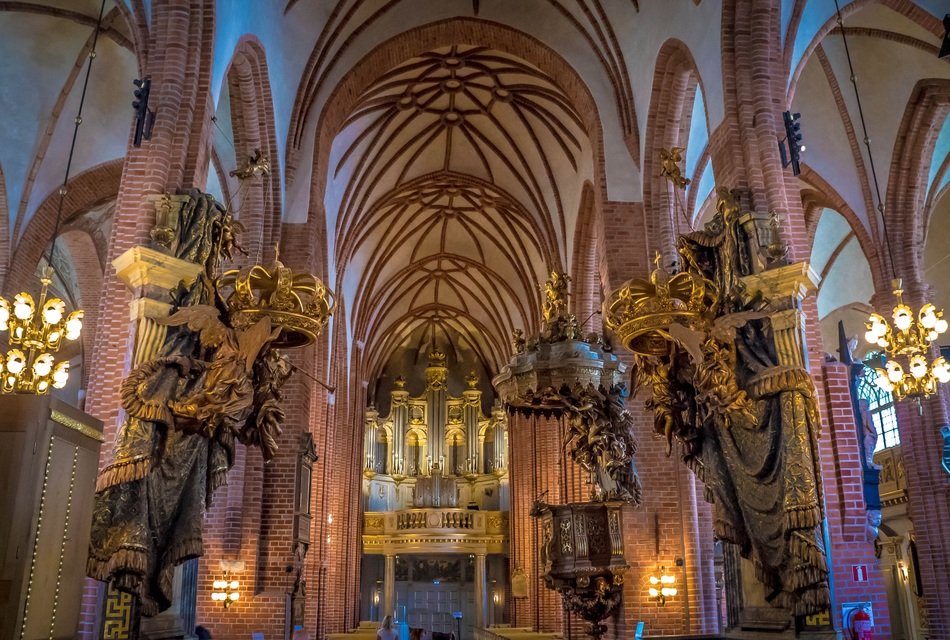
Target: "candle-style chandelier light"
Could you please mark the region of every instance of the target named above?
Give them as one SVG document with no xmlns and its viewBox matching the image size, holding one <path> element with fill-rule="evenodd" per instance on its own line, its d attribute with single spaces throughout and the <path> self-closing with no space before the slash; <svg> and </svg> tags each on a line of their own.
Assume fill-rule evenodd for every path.
<svg viewBox="0 0 950 640">
<path fill-rule="evenodd" d="M 47 394 L 51 388 L 61 389 L 66 385 L 69 375 L 69 361 L 64 359 L 57 362 L 55 357 L 64 341 L 73 342 L 81 336 L 83 312 L 80 308 L 67 313 L 67 304 L 59 298 L 48 296 L 55 272 L 53 262 L 79 129 L 82 122 L 82 112 L 101 26 L 105 2 L 101 4 L 87 63 L 86 71 L 67 160 L 63 182 L 59 190 L 58 208 L 50 246 L 40 280 L 41 290 L 37 301 L 29 292 L 21 291 L 13 297 L 12 303 L 0 295 L 0 332 L 8 331 L 6 340 L 10 347 L 5 356 L 0 358 L 0 389 L 5 393 Z"/>
<path fill-rule="evenodd" d="M 38 303 L 28 292 L 21 292 L 14 296 L 12 305 L 4 298 L 0 296 L 0 330 L 8 331 L 8 342 L 12 347 L 0 364 L 0 388 L 6 393 L 25 393 L 46 394 L 50 388 L 63 388 L 68 380 L 69 372 L 69 360 L 55 361 L 54 354 L 58 352 L 64 340 L 74 341 L 79 338 L 82 327 L 83 310 L 75 310 L 67 315 L 65 302 L 58 298 L 48 298 L 48 290 L 52 281 L 53 269 L 47 265 L 41 278 L 42 286 Z"/>
<path fill-rule="evenodd" d="M 912 309 L 902 301 L 903 288 L 901 280 L 897 277 L 887 229 L 887 221 L 871 148 L 856 78 L 839 3 L 835 0 L 838 27 L 842 37 L 867 152 L 869 165 L 884 234 L 884 241 L 891 267 L 896 303 L 892 312 L 893 328 L 881 314 L 871 313 L 867 322 L 865 340 L 881 350 L 881 366 L 875 368 L 875 382 L 883 390 L 893 394 L 898 401 L 911 397 L 919 399 L 937 393 L 938 384 L 950 382 L 950 366 L 943 356 L 930 359 L 936 339 L 948 330 L 948 322 L 943 317 L 943 312 L 927 301 L 915 315 Z"/>
<path fill-rule="evenodd" d="M 867 324 L 866 341 L 881 349 L 884 355 L 883 367 L 876 368 L 876 382 L 880 388 L 891 393 L 899 400 L 909 396 L 925 397 L 936 393 L 938 383 L 950 383 L 950 365 L 942 355 L 930 361 L 930 354 L 934 341 L 948 330 L 948 321 L 943 318 L 943 312 L 930 303 L 924 304 L 915 317 L 910 307 L 903 303 L 901 281 L 896 279 L 894 292 L 897 302 L 892 314 L 893 327 L 880 314 L 872 313 Z"/>
</svg>

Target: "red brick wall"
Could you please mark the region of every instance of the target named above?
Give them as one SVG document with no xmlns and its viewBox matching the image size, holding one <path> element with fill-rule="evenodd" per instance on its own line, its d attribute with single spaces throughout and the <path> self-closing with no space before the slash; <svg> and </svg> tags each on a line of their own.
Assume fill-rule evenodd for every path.
<svg viewBox="0 0 950 640">
<path fill-rule="evenodd" d="M 863 445 L 858 439 L 851 403 L 848 366 L 840 363 L 825 363 L 822 368 L 824 403 L 822 409 L 823 430 L 819 441 L 828 532 L 831 543 L 830 550 L 833 597 L 838 606 L 834 612 L 836 624 L 841 624 L 841 603 L 872 601 L 874 616 L 874 633 L 886 637 L 890 630 L 887 600 L 883 576 L 879 569 L 874 552 L 874 545 L 867 532 L 867 512 L 864 500 L 861 458 L 864 454 Z M 854 582 L 852 574 L 852 565 L 864 565 L 868 567 L 868 582 Z"/>
</svg>

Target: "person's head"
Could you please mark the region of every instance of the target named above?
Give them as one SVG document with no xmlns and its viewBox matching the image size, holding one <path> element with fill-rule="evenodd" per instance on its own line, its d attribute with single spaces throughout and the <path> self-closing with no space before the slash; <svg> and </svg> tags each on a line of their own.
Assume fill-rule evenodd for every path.
<svg viewBox="0 0 950 640">
<path fill-rule="evenodd" d="M 393 628 L 392 627 L 392 616 L 390 615 L 386 615 L 383 619 L 381 627 L 388 630 Z"/>
<path fill-rule="evenodd" d="M 205 627 L 201 626 L 197 626 L 195 629 L 195 634 L 198 640 L 211 640 L 212 638 L 211 634 Z"/>
</svg>

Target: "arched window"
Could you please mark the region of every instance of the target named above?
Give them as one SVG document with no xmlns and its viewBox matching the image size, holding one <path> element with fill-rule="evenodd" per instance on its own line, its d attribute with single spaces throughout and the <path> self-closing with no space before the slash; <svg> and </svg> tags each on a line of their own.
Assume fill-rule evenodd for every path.
<svg viewBox="0 0 950 640">
<path fill-rule="evenodd" d="M 862 405 L 862 412 L 866 412 L 865 419 L 869 419 L 874 428 L 877 435 L 877 440 L 874 451 L 879 451 L 883 449 L 899 445 L 900 440 L 896 413 L 892 394 L 880 388 L 873 380 L 873 375 L 864 375 L 858 380 L 857 389 L 857 395 L 862 404 L 867 403 L 866 407 Z"/>
</svg>

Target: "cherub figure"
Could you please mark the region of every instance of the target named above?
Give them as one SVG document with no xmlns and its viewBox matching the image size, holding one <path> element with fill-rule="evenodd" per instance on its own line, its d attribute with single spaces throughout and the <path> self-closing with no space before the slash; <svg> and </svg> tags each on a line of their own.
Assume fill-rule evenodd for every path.
<svg viewBox="0 0 950 640">
<path fill-rule="evenodd" d="M 660 158 L 661 169 L 660 176 L 665 177 L 678 189 L 683 190 L 690 184 L 691 180 L 682 176 L 679 164 L 683 159 L 684 148 L 674 147 L 668 151 L 664 149 L 660 149 L 658 153 Z"/>
</svg>

